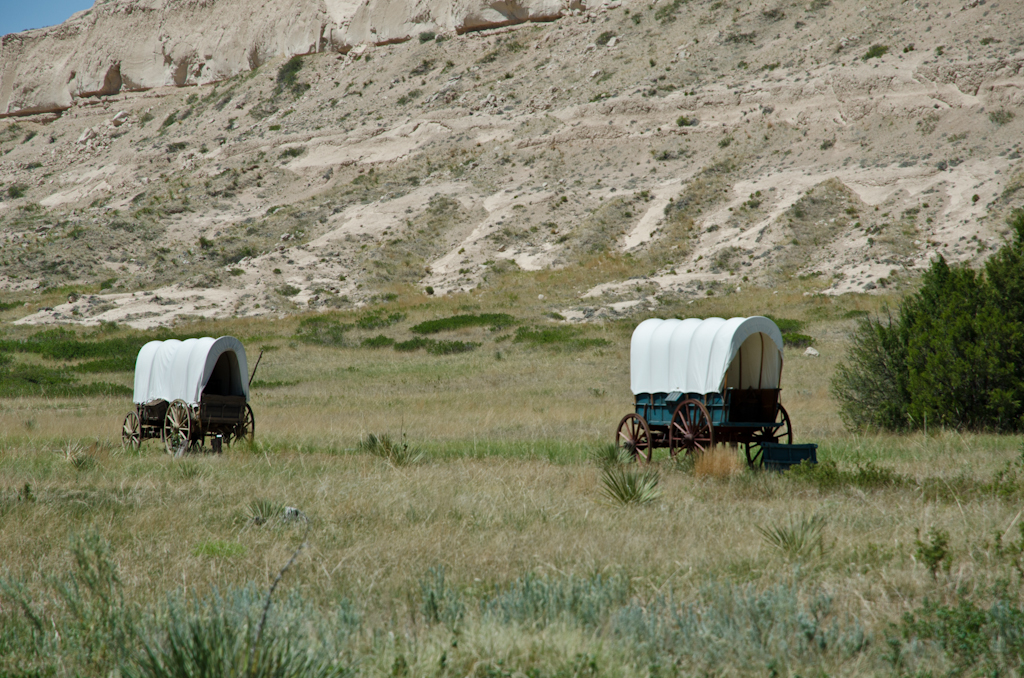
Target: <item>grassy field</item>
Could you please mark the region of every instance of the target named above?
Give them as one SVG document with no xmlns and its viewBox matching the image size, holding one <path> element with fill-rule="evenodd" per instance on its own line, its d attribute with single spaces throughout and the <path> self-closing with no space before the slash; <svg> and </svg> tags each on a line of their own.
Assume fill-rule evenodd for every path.
<svg viewBox="0 0 1024 678">
<path fill-rule="evenodd" d="M 298 318 L 197 323 L 174 328 L 177 334 L 233 334 L 245 340 L 252 361 L 265 350 L 253 390 L 257 442 L 214 455 L 172 459 L 152 440 L 137 454 L 123 452 L 117 437 L 130 396 L 53 397 L 28 395 L 0 399 L 0 675 L 235 675 L 514 676 L 816 675 L 1020 673 L 1024 640 L 1020 585 L 1024 566 L 1022 445 L 1019 438 L 937 431 L 903 436 L 855 436 L 844 431 L 827 387 L 853 317 L 878 305 L 870 299 L 826 300 L 756 291 L 664 310 L 660 315 L 741 315 L 763 310 L 802 322 L 822 357 L 787 349 L 782 395 L 799 442 L 819 442 L 820 467 L 781 475 L 657 459 L 659 497 L 642 506 L 619 506 L 603 496 L 603 452 L 630 405 L 627 343 L 636 319 L 516 341 L 557 326 L 538 307 L 397 298 L 371 321 L 371 311 L 336 315 L 341 345 L 307 344 Z M 410 329 L 426 320 L 493 312 L 514 314 L 516 327 L 468 326 L 431 335 L 435 340 L 476 344 L 475 350 L 449 355 L 361 347 L 362 340 L 382 334 L 401 343 L 417 335 Z M 14 351 L 13 365 L 62 370 L 85 361 Z M 131 384 L 131 372 L 76 372 L 79 383 Z M 274 593 L 265 626 L 259 625 L 268 589 L 302 543 Z M 148 338 L 109 327 L 88 340 Z M 390 458 L 368 442 L 373 434 L 397 451 Z M 23 341 L 34 331 L 9 328 L 4 340 Z M 302 513 L 287 519 L 286 505 Z"/>
</svg>

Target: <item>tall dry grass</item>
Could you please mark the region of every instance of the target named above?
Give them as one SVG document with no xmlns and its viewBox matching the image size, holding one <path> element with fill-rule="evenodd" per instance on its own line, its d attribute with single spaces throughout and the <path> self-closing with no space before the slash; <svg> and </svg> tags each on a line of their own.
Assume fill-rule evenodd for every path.
<svg viewBox="0 0 1024 678">
<path fill-rule="evenodd" d="M 780 672 L 850 675 L 887 671 L 885 631 L 929 599 L 952 605 L 965 595 L 982 605 L 1000 582 L 1019 583 L 1013 543 L 1024 484 L 1017 439 L 943 431 L 905 436 L 851 435 L 842 430 L 825 385 L 843 348 L 842 325 L 827 320 L 834 304 L 872 304 L 872 300 L 823 301 L 792 292 L 755 292 L 686 305 L 686 313 L 728 315 L 764 312 L 808 318 L 820 359 L 787 350 L 782 390 L 797 442 L 818 442 L 822 473 L 784 475 L 746 472 L 737 450 L 720 446 L 686 468 L 655 456 L 659 495 L 644 506 L 611 506 L 603 499 L 595 449 L 612 441 L 616 422 L 630 409 L 628 343 L 633 320 L 589 330 L 612 344 L 574 354 L 518 345 L 475 327 L 452 333 L 452 339 L 482 343 L 476 352 L 449 356 L 310 346 L 294 341 L 295 319 L 196 324 L 196 334 L 240 334 L 252 353 L 267 347 L 253 395 L 257 442 L 214 456 L 168 459 L 158 441 L 148 441 L 137 455 L 122 451 L 117 437 L 129 399 L 13 399 L 0 402 L 0 542 L 5 578 L 43 611 L 64 610 L 48 578 L 76 568 L 71 535 L 90 534 L 110 543 L 125 598 L 157 618 L 168 595 L 208 599 L 216 591 L 265 590 L 305 536 L 305 526 L 285 521 L 279 508 L 295 506 L 309 519 L 309 546 L 286 576 L 278 600 L 287 619 L 352 611 L 352 615 L 322 628 L 370 675 L 574 675 L 655 673 L 685 660 L 684 672 L 763 673 L 769 662 Z M 767 542 L 757 527 L 789 526 L 793 516 L 821 516 L 819 557 L 798 557 Z M 1 672 L 14 670 L 37 642 L 9 598 L 0 607 Z M 401 339 L 411 323 L 453 313 L 508 310 L 500 304 L 462 309 L 458 300 L 401 300 L 407 323 L 386 330 Z M 914 540 L 934 527 L 949 532 L 949 570 L 933 578 L 916 554 Z M 372 435 L 423 453 L 413 465 L 358 447 Z M 836 636 L 810 636 L 843 652 L 802 650 L 799 619 L 842 631 Z M 772 643 L 751 644 L 750 625 L 767 608 L 777 621 Z M 701 618 L 732 630 L 727 645 L 715 639 Z M 539 325 L 544 308 L 531 301 L 517 312 Z M 52 650 L 67 668 L 79 660 Z M 98 376 L 129 384 L 130 374 Z"/>
<path fill-rule="evenodd" d="M 742 472 L 745 468 L 745 462 L 741 461 L 738 450 L 727 446 L 717 445 L 706 451 L 695 456 L 693 467 L 693 474 L 698 478 L 728 479 Z"/>
</svg>

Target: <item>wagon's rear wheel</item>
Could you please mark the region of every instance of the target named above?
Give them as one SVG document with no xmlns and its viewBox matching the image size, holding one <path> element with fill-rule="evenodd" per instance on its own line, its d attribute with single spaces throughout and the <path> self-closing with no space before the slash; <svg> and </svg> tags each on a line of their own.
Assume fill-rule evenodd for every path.
<svg viewBox="0 0 1024 678">
<path fill-rule="evenodd" d="M 253 443 L 255 426 L 254 415 L 250 406 L 246 403 L 242 422 L 235 426 L 228 439 L 229 445 L 243 440 L 249 443 Z"/>
<path fill-rule="evenodd" d="M 751 441 L 745 445 L 745 449 L 748 465 L 752 468 L 763 465 L 763 446 L 764 442 L 791 444 L 793 439 L 790 419 L 784 407 L 779 404 L 775 423 L 757 430 L 753 435 Z"/>
<path fill-rule="evenodd" d="M 651 431 L 647 422 L 643 417 L 634 413 L 627 415 L 621 420 L 617 430 L 616 447 L 620 450 L 627 452 L 634 457 L 650 462 L 652 453 Z"/>
<path fill-rule="evenodd" d="M 167 452 L 176 457 L 183 455 L 192 445 L 196 427 L 188 406 L 183 400 L 175 400 L 168 407 L 164 420 L 162 436 Z"/>
<path fill-rule="evenodd" d="M 714 433 L 710 415 L 704 404 L 694 399 L 688 399 L 681 402 L 674 412 L 669 427 L 669 440 L 670 456 L 675 457 L 681 449 L 686 454 L 699 454 L 711 449 L 714 444 Z"/>
<path fill-rule="evenodd" d="M 141 421 L 136 411 L 130 411 L 125 417 L 122 428 L 122 443 L 124 448 L 128 450 L 135 451 L 139 450 L 142 440 Z"/>
</svg>

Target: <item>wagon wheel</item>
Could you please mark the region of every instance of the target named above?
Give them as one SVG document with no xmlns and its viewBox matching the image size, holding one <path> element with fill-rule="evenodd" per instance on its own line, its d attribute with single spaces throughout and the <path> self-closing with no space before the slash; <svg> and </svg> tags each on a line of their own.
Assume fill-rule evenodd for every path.
<svg viewBox="0 0 1024 678">
<path fill-rule="evenodd" d="M 125 417 L 122 428 L 122 443 L 124 448 L 128 450 L 135 451 L 139 450 L 142 440 L 141 421 L 136 411 L 130 411 Z"/>
<path fill-rule="evenodd" d="M 255 424 L 253 412 L 250 405 L 246 404 L 243 414 L 242 422 L 234 427 L 228 437 L 228 445 L 244 439 L 247 443 L 252 443 L 254 439 Z"/>
<path fill-rule="evenodd" d="M 616 447 L 620 450 L 626 451 L 633 457 L 650 462 L 652 453 L 651 432 L 648 424 L 643 417 L 634 413 L 627 415 L 621 420 L 617 430 Z"/>
<path fill-rule="evenodd" d="M 710 415 L 704 404 L 694 399 L 688 399 L 679 404 L 673 414 L 669 428 L 669 448 L 671 457 L 675 457 L 679 450 L 684 450 L 686 454 L 693 454 L 702 453 L 712 448 L 714 444 L 714 433 Z"/>
<path fill-rule="evenodd" d="M 752 468 L 763 465 L 763 443 L 767 442 L 774 443 L 781 441 L 785 444 L 792 444 L 793 439 L 790 419 L 784 407 L 779 404 L 775 424 L 758 429 L 753 435 L 750 442 L 746 443 L 745 448 L 748 466 Z"/>
<path fill-rule="evenodd" d="M 164 420 L 162 436 L 167 452 L 175 457 L 182 456 L 194 443 L 194 435 L 196 427 L 189 408 L 183 400 L 175 400 L 168 407 Z"/>
</svg>

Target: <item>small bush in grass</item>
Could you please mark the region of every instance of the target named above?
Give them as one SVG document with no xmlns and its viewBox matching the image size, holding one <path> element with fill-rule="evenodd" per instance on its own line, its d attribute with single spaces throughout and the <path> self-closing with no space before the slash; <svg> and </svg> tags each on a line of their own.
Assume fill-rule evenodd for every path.
<svg viewBox="0 0 1024 678">
<path fill-rule="evenodd" d="M 784 333 L 783 335 L 784 345 L 795 348 L 805 348 L 811 345 L 814 341 L 812 337 L 808 335 L 797 333 Z"/>
<path fill-rule="evenodd" d="M 70 545 L 71 565 L 67 571 L 46 572 L 42 578 L 43 590 L 30 592 L 23 581 L 0 576 L 0 599 L 5 607 L 2 627 L 5 646 L 0 661 L 9 658 L 8 651 L 24 660 L 32 656 L 43 661 L 55 659 L 68 675 L 111 675 L 111 669 L 128 659 L 136 636 L 140 615 L 137 607 L 125 599 L 118 569 L 110 544 L 94 532 L 81 536 L 72 536 Z M 27 670 L 3 675 L 48 676 L 61 674 L 51 665 L 46 669 Z M 18 648 L 17 635 L 22 635 L 31 645 Z"/>
<path fill-rule="evenodd" d="M 450 341 L 436 341 L 426 346 L 427 352 L 433 355 L 448 355 L 469 352 L 481 345 L 474 342 Z"/>
<path fill-rule="evenodd" d="M 857 487 L 861 489 L 875 489 L 904 486 L 910 483 L 909 479 L 891 469 L 879 466 L 870 461 L 858 465 L 852 470 L 842 470 L 831 460 L 823 460 L 816 464 L 806 460 L 792 467 L 784 474 L 787 478 L 816 485 L 822 491 L 834 490 L 847 486 Z"/>
<path fill-rule="evenodd" d="M 684 116 L 686 115 L 678 117 L 676 121 L 677 126 L 683 127 L 694 126 L 699 125 L 699 119 L 694 116 Z"/>
<path fill-rule="evenodd" d="M 417 337 L 403 342 L 398 342 L 394 344 L 394 350 L 401 352 L 412 352 L 423 348 L 427 348 L 435 343 L 433 340 L 421 337 Z"/>
<path fill-rule="evenodd" d="M 458 315 L 440 319 L 422 322 L 410 328 L 414 334 L 432 334 L 444 331 L 452 331 L 468 327 L 479 326 L 489 327 L 495 331 L 515 325 L 518 321 L 512 316 L 504 313 L 487 313 L 476 315 Z"/>
<path fill-rule="evenodd" d="M 345 342 L 345 334 L 350 326 L 342 323 L 336 318 L 329 316 L 315 316 L 301 320 L 294 337 L 305 343 L 332 346 L 342 346 Z"/>
<path fill-rule="evenodd" d="M 394 441 L 389 434 L 375 434 L 371 433 L 360 439 L 356 447 L 357 451 L 373 455 L 382 459 L 393 466 L 402 466 L 416 463 L 422 459 L 423 453 L 409 444 L 403 432 L 401 442 Z"/>
<path fill-rule="evenodd" d="M 722 479 L 730 477 L 739 473 L 743 470 L 743 465 L 736 451 L 730 448 L 716 446 L 708 450 L 694 455 L 693 466 L 693 472 L 696 477 L 706 477 Z"/>
<path fill-rule="evenodd" d="M 266 619 L 267 625 L 261 626 L 265 595 L 253 588 L 229 590 L 224 596 L 216 591 L 206 597 L 189 599 L 171 598 L 161 616 L 143 636 L 138 650 L 121 666 L 120 673 L 127 678 L 211 678 L 215 677 L 274 678 L 340 678 L 351 674 L 350 668 L 344 665 L 340 656 L 328 643 L 332 633 L 313 611 L 297 596 L 287 598 L 277 605 L 278 611 Z"/>
<path fill-rule="evenodd" d="M 660 475 L 657 470 L 650 468 L 641 469 L 617 464 L 604 467 L 601 473 L 601 495 L 608 502 L 614 505 L 627 506 L 639 506 L 648 504 L 658 499 L 661 495 L 661 491 L 658 487 L 660 480 Z"/>
<path fill-rule="evenodd" d="M 993 587 L 991 602 L 986 606 L 980 605 L 966 596 L 967 586 L 960 590 L 952 601 L 925 599 L 919 608 L 904 614 L 898 628 L 899 636 L 887 638 L 887 643 L 892 649 L 892 659 L 897 668 L 903 668 L 904 658 L 938 650 L 946 663 L 941 673 L 952 676 L 1009 675 L 1019 673 L 1024 655 L 1024 611 L 1019 600 L 1016 587 L 1008 587 L 1004 584 Z"/>
<path fill-rule="evenodd" d="M 16 184 L 10 184 L 7 189 L 7 194 L 9 198 L 14 199 L 22 198 L 25 194 L 27 189 L 24 185 Z"/>
<path fill-rule="evenodd" d="M 426 574 L 419 582 L 422 601 L 421 610 L 428 623 L 445 625 L 450 631 L 455 632 L 465 615 L 465 606 L 459 594 L 446 581 L 446 568 L 442 566 L 430 568 Z"/>
<path fill-rule="evenodd" d="M 1011 111 L 1006 109 L 1001 109 L 996 111 L 990 111 L 988 115 L 991 122 L 997 125 L 1001 126 L 1010 122 L 1015 118 L 1015 114 Z"/>
<path fill-rule="evenodd" d="M 579 336 L 583 333 L 580 328 L 569 326 L 554 327 L 534 329 L 525 327 L 518 327 L 513 342 L 572 351 L 584 350 L 590 348 L 608 346 L 611 342 L 601 338 L 591 338 Z"/>
<path fill-rule="evenodd" d="M 816 555 L 824 555 L 825 549 L 822 532 L 826 522 L 823 516 L 815 516 L 792 519 L 786 524 L 765 527 L 756 526 L 765 542 L 788 558 L 799 559 L 807 558 Z"/>
<path fill-rule="evenodd" d="M 876 44 L 871 46 L 861 58 L 865 61 L 875 58 L 880 58 L 889 52 L 889 48 L 888 46 Z"/>
<path fill-rule="evenodd" d="M 356 322 L 356 326 L 362 329 L 377 329 L 387 327 L 405 319 L 406 315 L 400 312 L 391 313 L 386 315 L 383 310 L 377 310 L 368 313 L 360 317 Z"/>
<path fill-rule="evenodd" d="M 306 147 L 294 147 L 286 149 L 280 154 L 280 158 L 285 159 L 290 158 L 294 158 L 298 157 L 302 155 L 306 152 Z"/>
<path fill-rule="evenodd" d="M 923 542 L 918 531 L 915 541 L 916 555 L 928 568 L 933 578 L 936 579 L 938 571 L 945 561 L 945 570 L 949 571 L 952 562 L 948 559 L 949 534 L 945 531 L 934 527 L 928 531 L 928 542 Z"/>
<path fill-rule="evenodd" d="M 286 284 L 277 288 L 277 292 L 281 295 L 286 297 L 290 297 L 298 295 L 301 291 L 301 289 L 290 284 Z"/>
<path fill-rule="evenodd" d="M 367 348 L 385 348 L 395 344 L 395 340 L 382 334 L 374 337 L 366 338 L 361 341 L 361 346 Z"/>
</svg>

